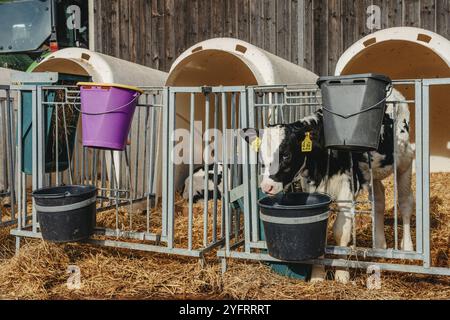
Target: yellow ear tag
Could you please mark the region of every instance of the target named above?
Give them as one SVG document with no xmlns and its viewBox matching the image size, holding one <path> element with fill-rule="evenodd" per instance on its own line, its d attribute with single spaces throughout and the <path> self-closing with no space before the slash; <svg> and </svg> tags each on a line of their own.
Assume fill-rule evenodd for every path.
<svg viewBox="0 0 450 320">
<path fill-rule="evenodd" d="M 302 142 L 301 147 L 301 151 L 304 152 L 311 152 L 312 150 L 312 141 L 310 137 L 310 133 L 308 132 L 307 132 L 305 138 Z"/>
<path fill-rule="evenodd" d="M 259 152 L 260 147 L 262 142 L 260 138 L 258 137 L 257 136 L 251 144 L 251 148 L 256 152 Z"/>
</svg>

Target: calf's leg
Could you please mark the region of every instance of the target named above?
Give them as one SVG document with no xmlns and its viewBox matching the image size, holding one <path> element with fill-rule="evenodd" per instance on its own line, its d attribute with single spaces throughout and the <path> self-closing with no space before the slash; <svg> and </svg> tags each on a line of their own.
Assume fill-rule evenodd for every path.
<svg viewBox="0 0 450 320">
<path fill-rule="evenodd" d="M 375 199 L 373 199 L 374 204 L 375 208 L 375 248 L 386 249 L 387 248 L 384 229 L 384 223 L 385 201 L 385 190 L 384 186 L 380 180 L 373 180 L 374 195 Z"/>
<path fill-rule="evenodd" d="M 352 230 L 352 221 L 351 204 L 347 202 L 351 200 L 353 196 L 351 189 L 350 181 L 350 177 L 343 179 L 341 183 L 339 192 L 337 192 L 338 208 L 339 209 L 336 220 L 333 227 L 333 231 L 335 239 L 337 245 L 345 247 L 349 244 L 351 240 Z M 335 280 L 343 283 L 347 283 L 350 279 L 349 270 L 342 268 L 337 268 L 335 275 Z M 348 201 L 346 202 L 338 202 L 340 201 Z"/>
<path fill-rule="evenodd" d="M 351 206 L 348 204 L 339 204 L 339 211 L 336 220 L 334 224 L 333 229 L 335 240 L 337 245 L 345 247 L 349 244 L 351 240 L 352 226 L 352 221 Z M 335 275 L 335 280 L 343 283 L 347 283 L 350 279 L 349 271 L 341 268 L 337 268 Z"/>
<path fill-rule="evenodd" d="M 406 171 L 398 172 L 397 176 L 398 184 L 398 201 L 400 212 L 402 216 L 403 228 L 403 237 L 401 243 L 401 249 L 407 251 L 413 251 L 414 247 L 411 236 L 410 223 L 411 218 L 413 211 L 414 203 L 414 199 L 411 188 L 412 165 Z"/>
</svg>

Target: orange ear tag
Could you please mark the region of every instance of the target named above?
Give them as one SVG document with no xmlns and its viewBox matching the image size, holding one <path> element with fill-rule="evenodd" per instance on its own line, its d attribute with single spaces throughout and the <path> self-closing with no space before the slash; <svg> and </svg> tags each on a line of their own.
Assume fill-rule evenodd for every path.
<svg viewBox="0 0 450 320">
<path fill-rule="evenodd" d="M 312 141 L 310 137 L 310 133 L 308 132 L 307 132 L 304 140 L 302 141 L 301 146 L 301 151 L 304 152 L 311 152 L 312 150 Z"/>
</svg>

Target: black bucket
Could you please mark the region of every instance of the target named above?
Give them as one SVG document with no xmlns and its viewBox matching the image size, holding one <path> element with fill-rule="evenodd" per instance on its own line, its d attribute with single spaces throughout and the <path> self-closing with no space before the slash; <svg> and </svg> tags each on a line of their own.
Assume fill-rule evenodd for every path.
<svg viewBox="0 0 450 320">
<path fill-rule="evenodd" d="M 65 186 L 45 188 L 34 191 L 32 195 L 34 199 L 42 236 L 44 240 L 58 243 L 82 241 L 89 238 L 94 232 L 96 221 L 96 206 L 97 188 L 94 186 L 88 186 L 74 185 L 72 186 Z"/>
<path fill-rule="evenodd" d="M 321 87 L 324 118 L 324 124 L 325 146 L 328 148 L 358 152 L 373 151 L 378 149 L 380 137 L 380 132 L 385 111 L 386 101 L 388 96 L 387 92 L 391 86 L 391 80 L 387 77 L 383 75 L 371 74 L 360 74 L 356 75 L 320 77 L 316 83 Z"/>
<path fill-rule="evenodd" d="M 325 251 L 328 219 L 329 215 L 329 207 L 331 203 L 331 199 L 329 195 L 318 193 L 289 193 L 285 194 L 280 194 L 274 197 L 267 197 L 260 200 L 259 204 L 261 211 L 260 217 L 263 222 L 268 251 L 269 255 L 275 258 L 286 261 L 302 261 L 317 258 L 323 255 Z"/>
</svg>

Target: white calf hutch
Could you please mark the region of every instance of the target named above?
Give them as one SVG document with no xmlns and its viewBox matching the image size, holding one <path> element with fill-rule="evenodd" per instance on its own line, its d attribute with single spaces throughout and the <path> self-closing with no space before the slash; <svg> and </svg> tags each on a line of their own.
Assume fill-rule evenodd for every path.
<svg viewBox="0 0 450 320">
<path fill-rule="evenodd" d="M 402 80 L 409 79 L 446 78 L 450 77 L 450 41 L 435 33 L 422 29 L 407 27 L 400 27 L 382 30 L 369 35 L 361 39 L 343 53 L 337 64 L 335 74 L 340 75 L 374 72 L 386 75 L 393 79 Z M 431 162 L 431 172 L 450 172 L 450 131 L 441 129 L 446 127 L 450 114 L 448 103 L 450 99 L 450 87 L 446 84 L 431 87 L 430 106 L 430 130 L 431 138 L 430 142 Z M 407 84 L 396 87 L 408 99 L 414 99 L 415 91 L 413 86 Z"/>
</svg>

